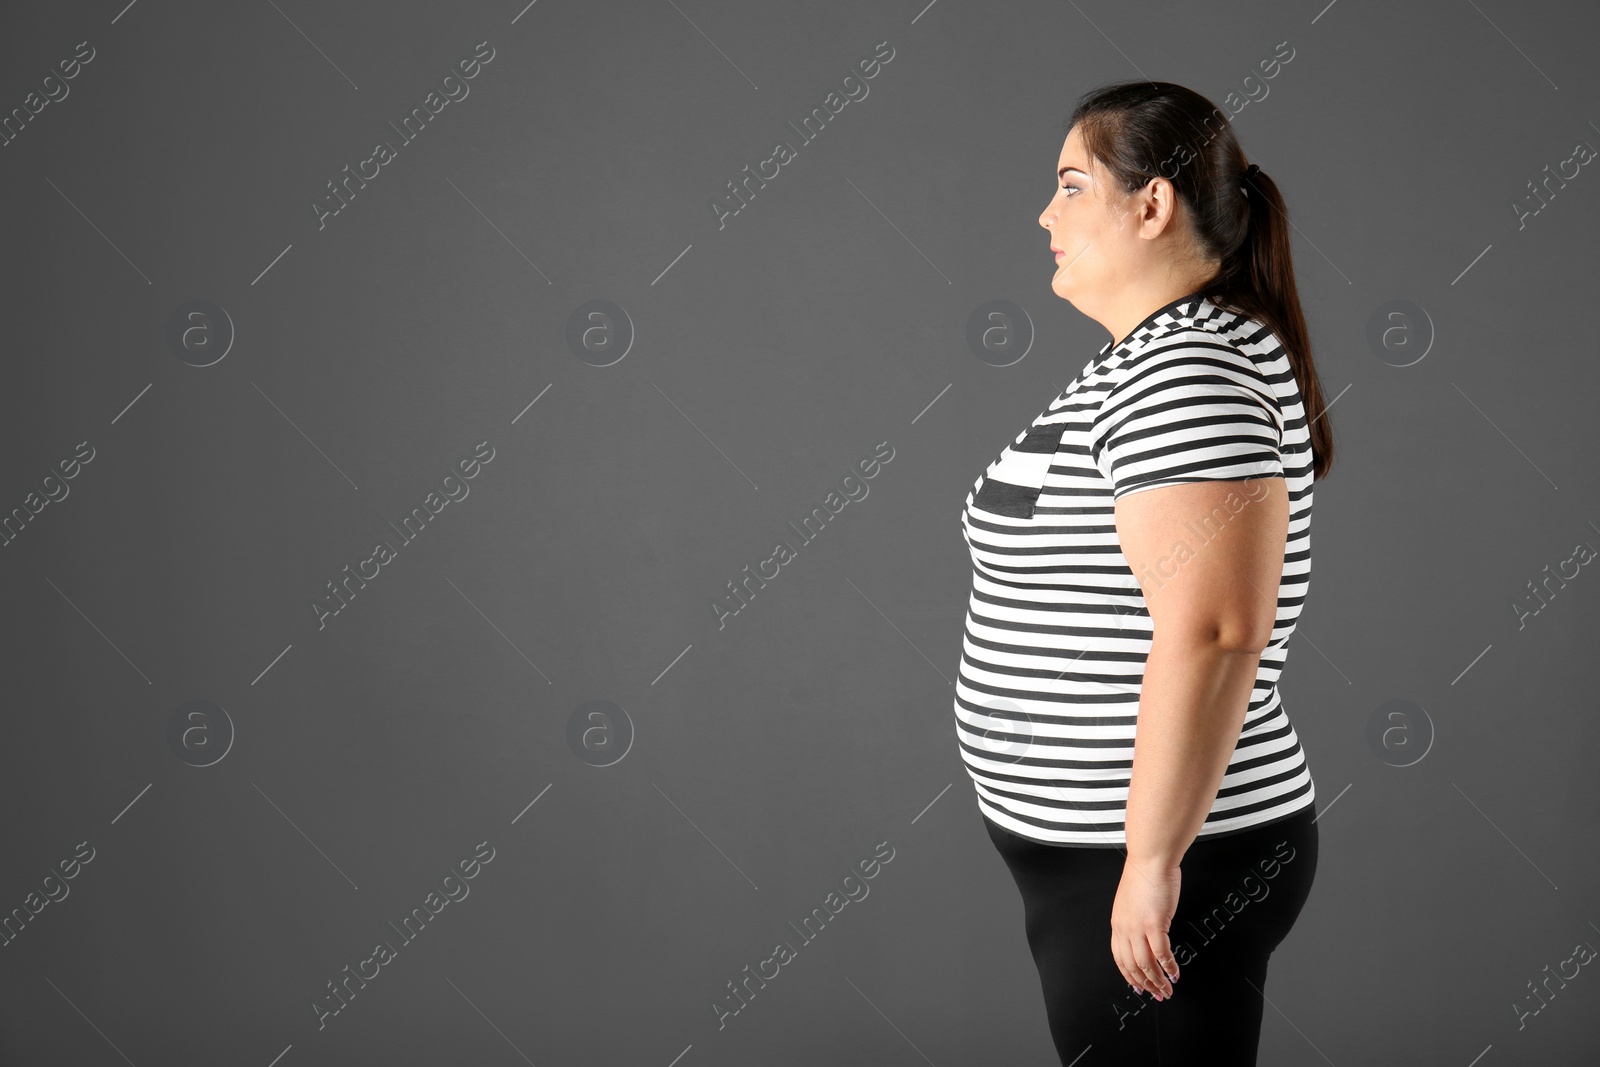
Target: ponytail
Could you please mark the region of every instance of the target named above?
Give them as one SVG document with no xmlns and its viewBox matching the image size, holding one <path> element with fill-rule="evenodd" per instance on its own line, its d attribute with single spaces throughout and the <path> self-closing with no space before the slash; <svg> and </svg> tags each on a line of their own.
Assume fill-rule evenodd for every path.
<svg viewBox="0 0 1600 1067">
<path fill-rule="evenodd" d="M 1327 476 L 1333 457 L 1332 433 L 1318 376 L 1313 365 L 1308 329 L 1301 309 L 1293 271 L 1287 210 L 1278 186 L 1259 168 L 1242 179 L 1249 210 L 1245 239 L 1230 256 L 1216 282 L 1217 304 L 1267 324 L 1284 349 L 1295 377 L 1308 423 L 1314 480 Z"/>
</svg>

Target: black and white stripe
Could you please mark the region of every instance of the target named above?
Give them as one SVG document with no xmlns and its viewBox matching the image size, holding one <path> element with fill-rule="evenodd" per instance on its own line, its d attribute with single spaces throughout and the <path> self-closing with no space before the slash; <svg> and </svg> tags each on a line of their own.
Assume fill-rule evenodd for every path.
<svg viewBox="0 0 1600 1067">
<path fill-rule="evenodd" d="M 1219 308 L 1196 292 L 1155 311 L 1115 349 L 1109 343 L 975 482 L 961 515 L 974 569 L 954 706 L 959 745 L 983 814 L 1008 830 L 1046 844 L 1124 847 L 1124 822 L 1140 688 L 1151 643 L 1151 622 L 1140 586 L 1122 555 L 1114 523 L 1114 501 L 1131 492 L 1187 482 L 1283 476 L 1292 505 L 1274 630 L 1260 662 L 1241 735 L 1200 838 L 1236 831 L 1288 817 L 1315 802 L 1313 777 L 1276 687 L 1309 584 L 1312 481 L 1308 423 L 1290 364 L 1278 341 L 1262 323 Z"/>
</svg>

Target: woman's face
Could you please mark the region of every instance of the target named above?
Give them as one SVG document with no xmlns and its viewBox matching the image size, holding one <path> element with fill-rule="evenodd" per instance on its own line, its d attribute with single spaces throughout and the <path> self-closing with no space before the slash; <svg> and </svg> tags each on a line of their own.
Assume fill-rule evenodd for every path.
<svg viewBox="0 0 1600 1067">
<path fill-rule="evenodd" d="M 1051 285 L 1054 292 L 1084 311 L 1114 303 L 1116 295 L 1141 272 L 1136 268 L 1145 250 L 1138 238 L 1139 214 L 1128 209 L 1130 197 L 1122 193 L 1097 162 L 1090 160 L 1075 125 L 1068 133 L 1057 162 L 1058 188 L 1038 220 L 1050 234 L 1050 246 L 1062 252 L 1054 254 L 1055 272 Z"/>
</svg>

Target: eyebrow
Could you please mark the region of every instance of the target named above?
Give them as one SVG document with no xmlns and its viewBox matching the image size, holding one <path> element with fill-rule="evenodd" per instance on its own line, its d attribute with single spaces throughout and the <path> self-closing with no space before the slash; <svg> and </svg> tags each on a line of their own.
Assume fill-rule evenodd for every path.
<svg viewBox="0 0 1600 1067">
<path fill-rule="evenodd" d="M 1062 179 L 1068 171 L 1072 171 L 1086 178 L 1092 178 L 1088 173 L 1080 169 L 1069 165 L 1061 167 L 1057 173 L 1058 180 Z"/>
</svg>

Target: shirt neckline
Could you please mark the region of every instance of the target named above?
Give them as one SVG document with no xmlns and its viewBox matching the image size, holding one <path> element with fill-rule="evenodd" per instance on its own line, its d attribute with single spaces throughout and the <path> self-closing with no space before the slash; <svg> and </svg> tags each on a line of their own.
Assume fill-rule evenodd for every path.
<svg viewBox="0 0 1600 1067">
<path fill-rule="evenodd" d="M 1096 358 L 1097 362 L 1128 347 L 1158 318 L 1185 304 L 1202 302 L 1206 299 L 1205 290 L 1201 289 L 1184 295 L 1151 312 L 1126 335 L 1124 339 L 1114 345 L 1109 340 L 1100 350 Z"/>
</svg>

